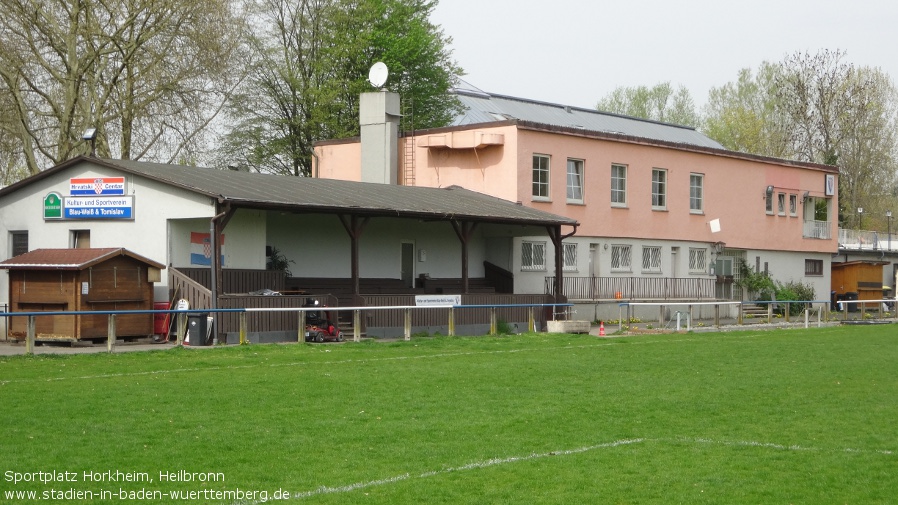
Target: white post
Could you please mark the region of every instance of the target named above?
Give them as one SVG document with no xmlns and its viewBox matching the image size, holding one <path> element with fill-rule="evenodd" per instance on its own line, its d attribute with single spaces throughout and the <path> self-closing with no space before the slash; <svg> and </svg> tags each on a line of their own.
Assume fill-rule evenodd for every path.
<svg viewBox="0 0 898 505">
<path fill-rule="evenodd" d="M 108 317 L 107 344 L 107 352 L 112 353 L 115 347 L 116 331 L 115 314 L 109 314 Z"/>
<path fill-rule="evenodd" d="M 26 355 L 32 355 L 34 351 L 36 333 L 36 329 L 35 316 L 31 315 L 27 317 L 27 323 L 26 346 L 26 350 L 25 348 Z"/>
<path fill-rule="evenodd" d="M 406 307 L 404 317 L 404 340 L 409 341 L 411 336 L 411 325 L 412 327 L 411 309 Z"/>
</svg>

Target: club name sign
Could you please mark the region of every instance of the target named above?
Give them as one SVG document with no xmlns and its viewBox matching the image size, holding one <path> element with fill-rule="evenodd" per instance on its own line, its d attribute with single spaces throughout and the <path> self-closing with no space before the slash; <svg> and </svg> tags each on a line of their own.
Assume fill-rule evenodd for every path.
<svg viewBox="0 0 898 505">
<path fill-rule="evenodd" d="M 43 206 L 44 219 L 50 220 L 61 219 L 77 220 L 90 219 L 107 219 L 130 220 L 134 218 L 134 195 L 125 195 L 125 177 L 85 177 L 83 178 L 71 178 L 69 185 L 69 196 L 64 196 L 56 192 L 51 192 L 44 197 Z"/>
</svg>

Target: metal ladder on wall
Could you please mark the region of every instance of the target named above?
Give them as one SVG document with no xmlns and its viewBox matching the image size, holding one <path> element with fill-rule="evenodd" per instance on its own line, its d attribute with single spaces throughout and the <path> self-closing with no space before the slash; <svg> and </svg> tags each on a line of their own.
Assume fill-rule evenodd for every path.
<svg viewBox="0 0 898 505">
<path fill-rule="evenodd" d="M 408 120 L 404 125 L 409 132 L 405 135 L 404 151 L 403 156 L 403 174 L 402 178 L 404 186 L 415 186 L 415 169 L 416 139 L 414 129 L 414 115 L 413 98 L 406 102 L 402 118 Z"/>
</svg>

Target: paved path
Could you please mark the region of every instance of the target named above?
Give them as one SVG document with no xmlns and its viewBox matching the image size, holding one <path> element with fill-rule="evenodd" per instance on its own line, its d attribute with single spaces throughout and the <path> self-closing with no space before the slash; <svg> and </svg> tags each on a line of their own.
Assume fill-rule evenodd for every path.
<svg viewBox="0 0 898 505">
<path fill-rule="evenodd" d="M 34 355 L 51 354 L 81 354 L 107 352 L 107 346 L 105 342 L 96 344 L 92 344 L 88 342 L 78 342 L 71 344 L 35 344 Z M 134 342 L 117 341 L 113 352 L 126 352 L 170 349 L 175 347 L 174 343 L 153 343 L 148 339 L 141 339 Z M 24 355 L 26 347 L 24 341 L 18 341 L 10 339 L 6 341 L 0 340 L 0 356 Z"/>
</svg>

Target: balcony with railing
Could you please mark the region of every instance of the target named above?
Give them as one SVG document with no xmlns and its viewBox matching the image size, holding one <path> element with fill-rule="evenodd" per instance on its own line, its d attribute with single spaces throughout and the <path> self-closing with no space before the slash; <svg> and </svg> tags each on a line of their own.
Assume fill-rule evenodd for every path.
<svg viewBox="0 0 898 505">
<path fill-rule="evenodd" d="M 828 221 L 805 220 L 803 226 L 803 237 L 808 238 L 821 239 L 826 240 L 831 239 L 831 231 L 832 223 Z"/>
<path fill-rule="evenodd" d="M 865 230 L 847 229 L 839 228 L 839 237 L 838 241 L 840 250 L 873 251 L 898 251 L 898 237 L 894 236 L 890 233 Z"/>
</svg>

